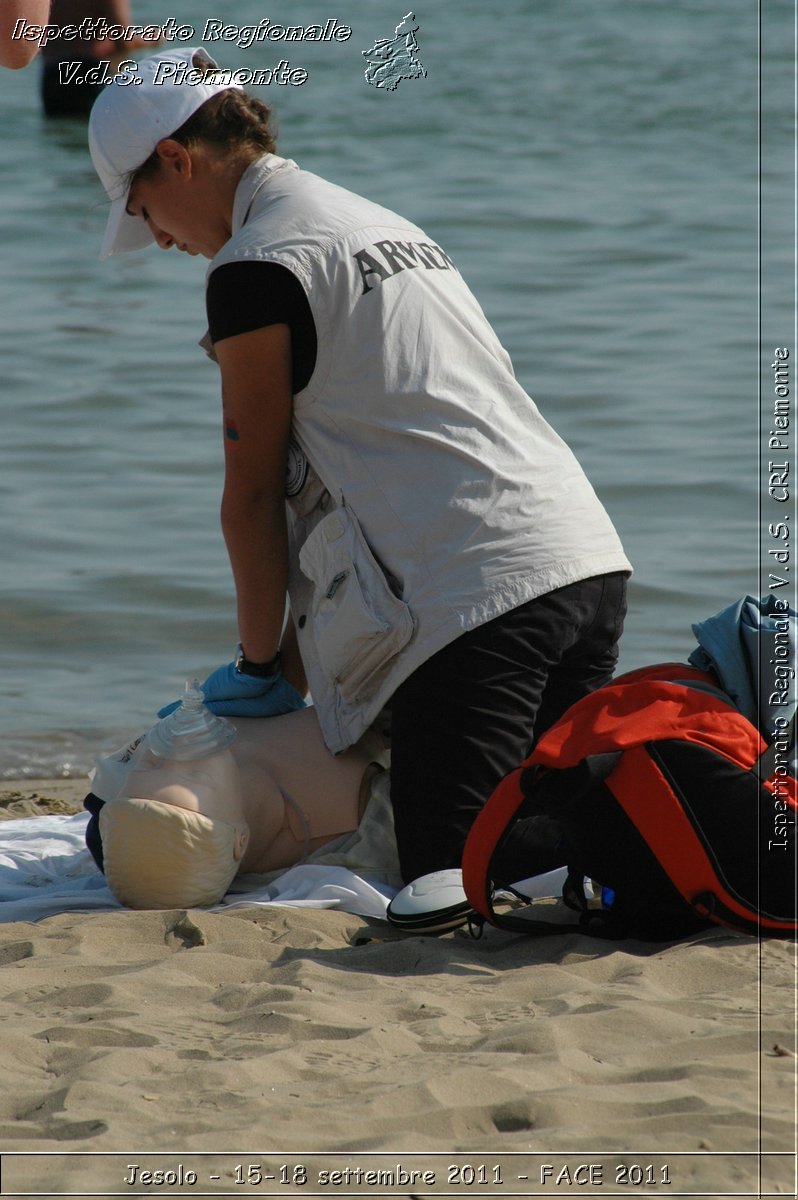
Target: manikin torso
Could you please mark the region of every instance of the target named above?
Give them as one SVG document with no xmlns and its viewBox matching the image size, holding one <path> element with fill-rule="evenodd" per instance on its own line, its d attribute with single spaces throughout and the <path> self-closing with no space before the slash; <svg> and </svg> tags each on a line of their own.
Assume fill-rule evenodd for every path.
<svg viewBox="0 0 798 1200">
<path fill-rule="evenodd" d="M 335 757 L 327 750 L 312 707 L 273 718 L 242 718 L 231 721 L 237 736 L 231 746 L 195 760 L 185 761 L 161 758 L 145 745 L 128 772 L 118 796 L 154 800 L 198 813 L 234 826 L 238 834 L 239 872 L 261 873 L 289 866 L 329 840 L 356 829 L 369 795 L 371 783 L 380 767 L 357 746 Z"/>
</svg>

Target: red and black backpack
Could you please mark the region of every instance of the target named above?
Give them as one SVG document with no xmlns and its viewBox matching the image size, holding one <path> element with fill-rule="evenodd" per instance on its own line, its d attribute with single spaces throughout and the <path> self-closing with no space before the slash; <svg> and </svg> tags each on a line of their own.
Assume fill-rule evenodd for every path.
<svg viewBox="0 0 798 1200">
<path fill-rule="evenodd" d="M 785 729 L 769 744 L 719 687 L 715 676 L 682 664 L 664 664 L 630 672 L 576 703 L 540 740 L 528 759 L 501 782 L 472 827 L 463 856 L 463 886 L 479 917 L 504 928 L 529 933 L 562 932 L 562 925 L 530 919 L 537 909 L 494 911 L 490 862 L 513 821 L 542 813 L 554 819 L 561 828 L 569 872 L 564 898 L 571 907 L 582 910 L 579 927 L 603 936 L 662 940 L 680 937 L 714 923 L 757 935 L 793 936 L 796 931 L 796 787 L 793 732 Z M 613 898 L 608 908 L 588 906 L 580 884 L 586 876 Z"/>
</svg>

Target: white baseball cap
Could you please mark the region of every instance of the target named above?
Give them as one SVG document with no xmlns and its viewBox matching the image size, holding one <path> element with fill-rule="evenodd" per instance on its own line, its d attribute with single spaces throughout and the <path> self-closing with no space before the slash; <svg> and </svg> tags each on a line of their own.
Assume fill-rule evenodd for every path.
<svg viewBox="0 0 798 1200">
<path fill-rule="evenodd" d="M 100 254 L 101 258 L 145 247 L 154 241 L 146 222 L 126 212 L 129 176 L 149 158 L 159 141 L 170 136 L 212 96 L 232 88 L 243 90 L 238 84 L 213 82 L 213 75 L 203 78 L 205 70 L 218 68 L 216 64 L 203 48 L 186 48 L 176 51 L 157 54 L 137 62 L 134 70 L 120 72 L 103 89 L 92 106 L 89 124 L 89 144 L 92 160 L 105 190 L 112 202 Z"/>
</svg>

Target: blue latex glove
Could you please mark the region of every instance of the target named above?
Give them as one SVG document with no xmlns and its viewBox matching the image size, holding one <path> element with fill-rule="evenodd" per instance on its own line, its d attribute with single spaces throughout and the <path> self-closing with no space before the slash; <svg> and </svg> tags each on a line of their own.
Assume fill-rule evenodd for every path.
<svg viewBox="0 0 798 1200">
<path fill-rule="evenodd" d="M 298 692 L 283 676 L 279 670 L 267 678 L 251 676 L 237 671 L 234 661 L 213 672 L 201 686 L 207 707 L 217 715 L 235 717 L 267 717 L 289 712 L 306 707 L 305 702 Z M 162 718 L 169 715 L 180 706 L 179 700 L 159 710 L 158 717 Z"/>
</svg>

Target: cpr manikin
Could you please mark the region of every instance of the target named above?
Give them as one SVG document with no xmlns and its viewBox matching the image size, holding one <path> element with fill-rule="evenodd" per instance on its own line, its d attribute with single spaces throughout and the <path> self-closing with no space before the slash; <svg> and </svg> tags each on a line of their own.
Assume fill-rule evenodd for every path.
<svg viewBox="0 0 798 1200">
<path fill-rule="evenodd" d="M 202 703 L 202 693 L 189 685 L 181 708 L 154 727 L 143 739 L 97 763 L 92 792 L 102 803 L 98 817 L 105 877 L 117 900 L 131 908 L 164 908 L 201 906 L 219 902 L 238 873 L 263 873 L 293 865 L 319 846 L 356 829 L 380 766 L 358 746 L 336 757 L 327 750 L 312 707 L 275 717 L 226 720 L 213 716 Z"/>
</svg>

